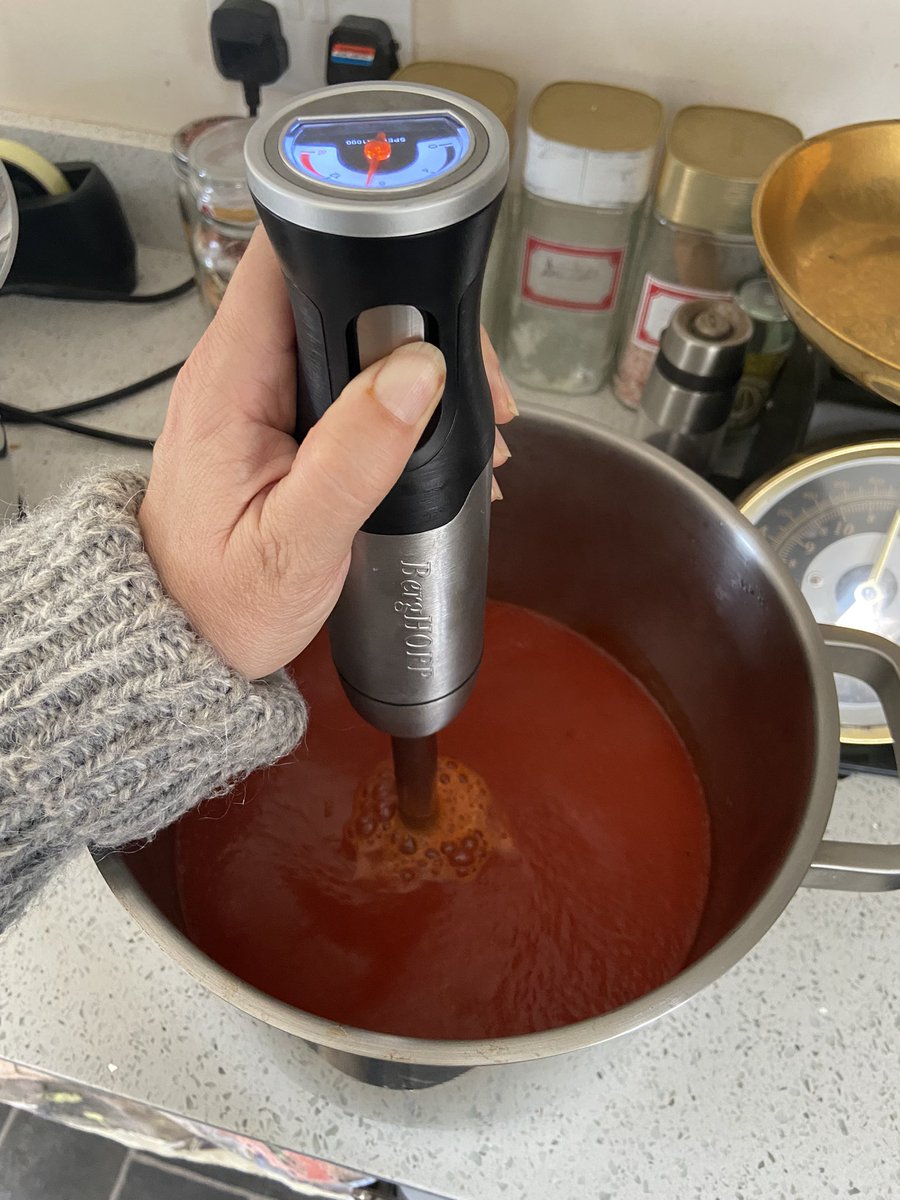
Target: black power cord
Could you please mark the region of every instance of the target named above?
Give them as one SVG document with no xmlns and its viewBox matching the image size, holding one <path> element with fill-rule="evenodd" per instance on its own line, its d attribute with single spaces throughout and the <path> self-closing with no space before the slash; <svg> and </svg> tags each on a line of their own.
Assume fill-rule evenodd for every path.
<svg viewBox="0 0 900 1200">
<path fill-rule="evenodd" d="M 67 417 L 82 412 L 89 411 L 108 404 L 123 400 L 175 377 L 184 364 L 183 360 L 138 381 L 92 398 L 42 411 L 42 415 L 56 417 Z"/>
<path fill-rule="evenodd" d="M 43 413 L 25 410 L 0 402 L 0 419 L 11 424 L 15 422 L 42 425 L 84 435 L 118 445 L 152 450 L 155 444 L 153 439 L 134 436 L 106 430 L 96 429 Z"/>
<path fill-rule="evenodd" d="M 175 377 L 184 364 L 183 360 L 149 376 L 106 393 L 77 402 L 39 411 L 35 411 L 0 402 L 0 419 L 7 424 L 38 424 L 67 431 L 118 445 L 152 450 L 155 440 L 82 425 L 69 420 L 70 416 L 121 401 Z M 9 295 L 29 295 L 49 299 L 148 304 L 174 300 L 192 291 L 196 283 L 194 277 L 162 292 L 124 294 L 100 291 L 70 293 L 53 285 L 26 285 L 20 288 L 8 285 L 0 290 L 0 298 Z"/>
<path fill-rule="evenodd" d="M 68 419 L 71 415 L 92 410 L 127 398 L 174 377 L 185 363 L 181 361 L 143 379 L 91 398 L 70 404 L 39 411 L 26 410 L 0 401 L 0 418 L 7 424 L 39 424 L 79 434 L 119 445 L 152 450 L 155 440 L 86 426 Z"/>
<path fill-rule="evenodd" d="M 128 304 L 152 304 L 174 300 L 191 292 L 197 283 L 193 277 L 163 292 L 151 293 L 121 293 L 98 290 L 70 289 L 56 285 L 31 283 L 18 285 L 8 283 L 0 289 L 0 298 L 7 296 L 31 296 L 45 299 L 82 301 L 100 303 L 110 302 Z"/>
</svg>

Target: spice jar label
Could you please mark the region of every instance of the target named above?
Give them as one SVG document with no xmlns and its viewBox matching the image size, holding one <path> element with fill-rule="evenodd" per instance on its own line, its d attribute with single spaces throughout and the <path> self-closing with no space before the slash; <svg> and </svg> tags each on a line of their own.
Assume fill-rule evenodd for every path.
<svg viewBox="0 0 900 1200">
<path fill-rule="evenodd" d="M 608 311 L 613 307 L 621 278 L 625 247 L 606 248 L 580 247 L 545 241 L 527 234 L 526 238 L 521 281 L 521 294 L 525 299 L 541 305 L 585 312 Z"/>
<path fill-rule="evenodd" d="M 609 207 L 627 206 L 640 203 L 648 191 L 655 155 L 655 147 L 633 151 L 596 151 L 546 138 L 529 127 L 527 135 L 527 152 L 524 176 L 525 187 L 533 194 L 545 199 L 584 206 Z"/>
<path fill-rule="evenodd" d="M 658 347 L 660 338 L 675 311 L 681 304 L 701 299 L 731 299 L 733 292 L 695 289 L 669 283 L 648 273 L 645 278 L 630 340 L 637 346 L 655 352 Z"/>
</svg>

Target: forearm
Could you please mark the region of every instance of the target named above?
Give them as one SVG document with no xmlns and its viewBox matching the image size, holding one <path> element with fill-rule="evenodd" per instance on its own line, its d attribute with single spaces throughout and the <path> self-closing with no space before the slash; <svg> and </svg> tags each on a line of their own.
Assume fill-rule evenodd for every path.
<svg viewBox="0 0 900 1200">
<path fill-rule="evenodd" d="M 93 477 L 0 534 L 0 929 L 10 921 L 55 868 L 80 844 L 108 847 L 150 837 L 206 796 L 225 789 L 230 781 L 280 757 L 296 744 L 304 730 L 305 708 L 292 683 L 283 674 L 252 683 L 225 665 L 210 645 L 193 632 L 179 607 L 165 595 L 142 545 L 136 517 L 146 481 L 136 475 L 121 473 Z"/>
</svg>

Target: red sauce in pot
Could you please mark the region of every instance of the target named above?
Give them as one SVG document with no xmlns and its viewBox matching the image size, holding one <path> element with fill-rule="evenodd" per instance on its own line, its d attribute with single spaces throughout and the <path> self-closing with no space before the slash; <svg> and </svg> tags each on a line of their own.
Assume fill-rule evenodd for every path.
<svg viewBox="0 0 900 1200">
<path fill-rule="evenodd" d="M 301 1009 L 348 1025 L 407 1036 L 456 1039 L 508 1036 L 552 1028 L 603 1013 L 662 985 L 684 966 L 700 921 L 709 880 L 709 827 L 703 794 L 686 749 L 666 715 L 642 685 L 595 645 L 552 620 L 515 606 L 492 602 L 488 605 L 485 656 L 475 691 L 462 715 L 440 735 L 440 752 L 473 770 L 489 791 L 490 849 L 479 870 L 457 879 L 442 872 L 401 889 L 362 866 L 351 838 L 354 797 L 389 753 L 387 739 L 367 726 L 346 702 L 322 634 L 291 668 L 310 706 L 309 738 L 288 759 L 240 784 L 229 797 L 207 801 L 179 824 L 177 861 L 181 899 L 189 936 L 206 953 L 247 982 Z"/>
</svg>

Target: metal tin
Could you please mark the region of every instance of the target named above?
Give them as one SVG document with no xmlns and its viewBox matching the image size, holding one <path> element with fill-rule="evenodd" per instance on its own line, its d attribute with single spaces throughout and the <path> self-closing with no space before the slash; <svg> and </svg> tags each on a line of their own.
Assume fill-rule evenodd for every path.
<svg viewBox="0 0 900 1200">
<path fill-rule="evenodd" d="M 733 108 L 697 105 L 682 109 L 673 120 L 666 141 L 666 150 L 656 192 L 655 207 L 660 216 L 676 224 L 721 235 L 752 235 L 751 208 L 757 183 L 775 159 L 802 139 L 801 131 L 790 122 L 768 114 Z"/>
<path fill-rule="evenodd" d="M 423 60 L 411 63 L 401 68 L 392 78 L 397 81 L 426 84 L 446 89 L 467 97 L 482 105 L 497 116 L 503 124 L 511 143 L 514 139 L 516 110 L 518 99 L 518 84 L 513 78 L 496 70 L 465 64 L 434 60 Z"/>
</svg>

